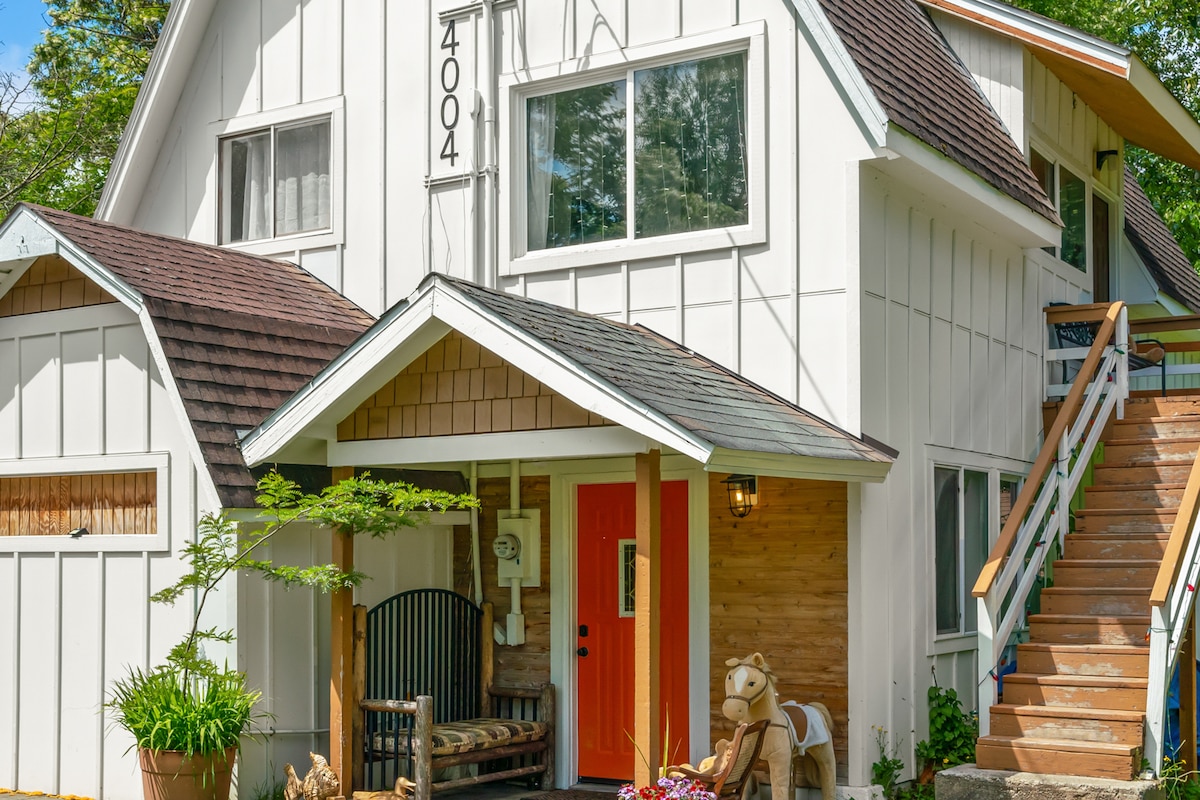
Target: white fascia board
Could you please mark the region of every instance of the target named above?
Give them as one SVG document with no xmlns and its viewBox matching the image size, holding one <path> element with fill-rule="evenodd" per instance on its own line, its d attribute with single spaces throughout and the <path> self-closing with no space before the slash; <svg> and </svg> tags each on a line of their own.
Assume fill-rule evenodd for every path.
<svg viewBox="0 0 1200 800">
<path fill-rule="evenodd" d="M 398 373 L 406 363 L 397 365 L 400 352 L 409 352 L 414 342 L 422 351 L 446 334 L 447 328 L 433 318 L 433 291 L 427 290 L 409 302 L 399 304 L 381 318 L 372 329 L 362 336 L 242 440 L 242 452 L 247 464 L 253 466 L 273 459 L 284 447 L 303 434 L 327 412 L 338 404 L 353 403 L 353 408 L 358 405 L 351 393 L 360 383 L 383 370 L 392 369 Z"/>
<path fill-rule="evenodd" d="M 1151 70 L 1138 57 L 1132 56 L 1129 76 L 1129 81 L 1134 88 L 1167 122 L 1195 152 L 1200 153 L 1200 124 Z"/>
<path fill-rule="evenodd" d="M 105 267 L 81 250 L 33 210 L 27 207 L 19 207 L 0 228 L 0 262 L 20 260 L 24 261 L 44 255 L 60 255 L 120 302 L 136 314 L 141 312 L 143 301 L 142 296 Z M 25 270 L 13 270 L 0 284 L 0 294 L 4 294 Z"/>
<path fill-rule="evenodd" d="M 462 334 L 483 345 L 509 363 L 563 395 L 572 402 L 617 424 L 703 463 L 707 461 L 713 446 L 639 401 L 621 392 L 610 384 L 592 375 L 540 341 L 516 329 L 506 321 L 468 301 L 457 293 L 439 286 L 435 291 L 435 315 Z"/>
<path fill-rule="evenodd" d="M 878 483 L 885 480 L 894 462 L 885 462 L 760 453 L 717 448 L 704 468 L 710 472 L 735 473 L 814 480 Z"/>
<path fill-rule="evenodd" d="M 1023 247 L 1039 247 L 1055 245 L 1061 239 L 1061 227 L 986 181 L 961 165 L 896 126 L 889 126 L 887 148 L 901 158 L 906 159 L 932 176 L 950 185 L 973 200 L 994 210 L 997 220 L 978 220 L 981 226 L 1003 233 L 1010 233 L 1019 238 L 1017 244 Z M 999 226 L 1000 219 L 1006 221 L 1009 225 Z"/>
<path fill-rule="evenodd" d="M 1127 76 L 1132 52 L 1125 48 L 1053 20 L 995 0 L 919 0 L 922 4 L 975 23 L 1035 46 L 1043 47 L 1103 68 L 1112 73 Z"/>
<path fill-rule="evenodd" d="M 828 70 L 838 92 L 842 97 L 864 136 L 874 148 L 885 147 L 889 119 L 887 114 L 850 55 L 840 38 L 816 0 L 789 0 L 799 19 L 804 35 Z"/>
<path fill-rule="evenodd" d="M 156 152 L 163 142 L 207 28 L 216 0 L 174 0 L 136 98 L 134 107 L 119 143 L 95 213 L 95 219 L 129 224 L 155 161 Z"/>
<path fill-rule="evenodd" d="M 641 435 L 618 426 L 600 427 L 494 433 L 328 443 L 328 466 L 396 466 L 418 464 L 439 464 L 478 461 L 496 461 L 517 459 L 522 461 L 608 457 L 648 452 L 655 443 Z"/>
<path fill-rule="evenodd" d="M 210 473 L 200 445 L 175 379 L 148 311 L 143 308 L 139 314 L 139 320 L 152 357 L 156 365 L 168 397 L 168 401 L 174 413 L 187 444 L 188 451 L 194 463 L 198 477 L 198 487 L 210 508 L 220 508 L 221 504 L 215 483 Z"/>
</svg>

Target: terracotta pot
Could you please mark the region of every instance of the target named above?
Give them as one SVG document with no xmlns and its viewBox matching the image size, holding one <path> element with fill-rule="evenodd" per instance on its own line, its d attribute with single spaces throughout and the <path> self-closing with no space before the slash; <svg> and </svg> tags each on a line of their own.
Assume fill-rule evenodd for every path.
<svg viewBox="0 0 1200 800">
<path fill-rule="evenodd" d="M 222 752 L 190 756 L 180 751 L 153 751 L 139 748 L 139 762 L 142 772 L 144 800 L 229 800 L 232 771 L 236 756 L 236 746 Z"/>
</svg>

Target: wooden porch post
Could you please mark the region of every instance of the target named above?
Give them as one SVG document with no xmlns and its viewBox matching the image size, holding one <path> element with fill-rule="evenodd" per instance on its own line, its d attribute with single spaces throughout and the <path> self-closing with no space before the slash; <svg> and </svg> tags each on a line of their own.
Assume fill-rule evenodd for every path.
<svg viewBox="0 0 1200 800">
<path fill-rule="evenodd" d="M 354 680 L 353 653 L 354 615 L 352 590 L 337 590 L 332 593 L 331 633 L 332 647 L 330 701 L 330 749 L 329 764 L 337 775 L 343 795 L 350 795 L 353 780 L 352 769 L 354 748 L 353 721 L 359 712 L 354 703 Z M 336 529 L 332 535 L 332 561 L 342 572 L 354 569 L 353 536 Z M 334 483 L 354 476 L 353 467 L 334 467 L 331 475 Z"/>
<path fill-rule="evenodd" d="M 634 738 L 640 754 L 635 765 L 635 785 L 651 786 L 658 778 L 661 756 L 659 707 L 660 619 L 661 492 L 660 451 L 656 449 L 636 456 L 636 561 L 635 584 L 635 711 Z"/>
</svg>

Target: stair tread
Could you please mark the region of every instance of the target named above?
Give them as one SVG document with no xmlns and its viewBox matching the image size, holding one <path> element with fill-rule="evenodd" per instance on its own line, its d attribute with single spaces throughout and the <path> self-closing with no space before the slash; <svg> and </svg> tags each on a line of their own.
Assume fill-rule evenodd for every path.
<svg viewBox="0 0 1200 800">
<path fill-rule="evenodd" d="M 1020 748 L 1094 754 L 1130 755 L 1140 747 L 1136 745 L 1122 745 L 1082 740 L 1060 739 L 1047 739 L 1032 737 L 1006 737 L 988 734 L 979 738 L 979 743 Z"/>
<path fill-rule="evenodd" d="M 1124 624 L 1138 622 L 1143 622 L 1149 618 L 1150 612 L 1148 608 L 1146 614 L 1080 614 L 1046 613 L 1033 614 L 1027 618 L 1032 622 L 1057 623 L 1079 623 L 1090 622 L 1098 624 Z"/>
<path fill-rule="evenodd" d="M 1077 718 L 1114 721 L 1142 722 L 1145 716 L 1144 712 L 1112 709 L 1107 709 L 1067 706 L 996 704 L 990 708 L 992 714 L 998 713 L 1051 718 Z"/>
<path fill-rule="evenodd" d="M 1138 542 L 1147 541 L 1163 541 L 1169 539 L 1170 533 L 1166 531 L 1097 532 L 1079 531 L 1068 534 L 1068 541 L 1075 540 L 1079 541 L 1098 542 L 1125 541 L 1125 540 Z"/>
<path fill-rule="evenodd" d="M 1125 446 L 1148 445 L 1156 444 L 1165 442 L 1177 444 L 1200 443 L 1200 436 L 1162 437 L 1146 436 L 1148 437 L 1120 438 L 1115 438 L 1105 441 L 1106 447 L 1111 446 Z"/>
<path fill-rule="evenodd" d="M 1085 491 L 1101 491 L 1105 492 L 1128 491 L 1163 490 L 1186 489 L 1186 482 L 1138 482 L 1134 483 L 1097 484 L 1085 487 Z"/>
<path fill-rule="evenodd" d="M 1058 685 L 1084 687 L 1089 686 L 1101 688 L 1146 688 L 1148 684 L 1148 678 L 1118 677 L 1094 675 L 1058 674 L 1035 674 L 1018 672 L 1005 675 L 1005 683 L 1046 685 L 1050 686 Z"/>
<path fill-rule="evenodd" d="M 1043 596 L 1049 594 L 1083 595 L 1101 593 L 1108 595 L 1148 596 L 1152 587 L 1109 587 L 1105 586 L 1091 587 L 1057 586 L 1046 586 L 1042 591 Z"/>
<path fill-rule="evenodd" d="M 1053 562 L 1055 569 L 1077 567 L 1095 568 L 1102 567 L 1127 568 L 1143 568 L 1149 566 L 1157 566 L 1162 559 L 1092 559 L 1070 558 L 1068 559 L 1058 559 Z"/>
<path fill-rule="evenodd" d="M 1175 516 L 1179 510 L 1175 508 L 1119 508 L 1115 509 L 1109 508 L 1095 509 L 1081 508 L 1074 512 L 1077 515 L 1114 516 L 1149 515 L 1164 515 Z"/>
<path fill-rule="evenodd" d="M 1157 416 L 1141 417 L 1113 421 L 1114 425 L 1118 426 L 1125 425 L 1132 425 L 1150 423 L 1175 422 L 1200 422 L 1200 414 L 1182 414 L 1170 416 Z"/>
<path fill-rule="evenodd" d="M 1026 642 L 1017 645 L 1018 652 L 1024 651 L 1043 652 L 1055 652 L 1106 655 L 1115 655 L 1141 653 L 1148 654 L 1149 649 L 1148 645 L 1128 645 L 1073 643 Z"/>
</svg>

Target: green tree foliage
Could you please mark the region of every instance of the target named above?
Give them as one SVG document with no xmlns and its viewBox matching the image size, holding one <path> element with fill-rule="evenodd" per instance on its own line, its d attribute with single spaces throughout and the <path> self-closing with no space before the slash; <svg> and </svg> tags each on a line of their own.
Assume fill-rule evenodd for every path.
<svg viewBox="0 0 1200 800">
<path fill-rule="evenodd" d="M 96 204 L 168 10 L 169 0 L 46 0 L 48 28 L 41 43 L 35 46 L 26 75 L 0 75 L 0 210 L 6 211 L 19 200 L 37 202 L 88 215 Z"/>
<path fill-rule="evenodd" d="M 1133 50 L 1153 70 L 1193 116 L 1200 118 L 1200 6 L 1193 0 L 1012 0 L 1013 4 L 1052 18 Z M 1128 147 L 1127 161 L 1193 264 L 1200 268 L 1200 176 L 1197 171 L 1136 147 Z"/>
</svg>

